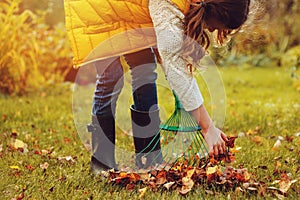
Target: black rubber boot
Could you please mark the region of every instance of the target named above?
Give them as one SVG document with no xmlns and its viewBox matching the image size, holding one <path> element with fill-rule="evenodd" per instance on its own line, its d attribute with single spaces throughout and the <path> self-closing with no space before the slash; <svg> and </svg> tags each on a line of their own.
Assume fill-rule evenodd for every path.
<svg viewBox="0 0 300 200">
<path fill-rule="evenodd" d="M 160 145 L 159 124 L 160 126 L 159 110 L 152 111 L 148 112 L 142 111 L 137 111 L 131 106 L 132 129 L 134 140 L 135 149 L 136 157 L 136 166 L 139 168 L 147 168 L 150 166 L 154 166 L 157 164 L 161 164 L 163 160 Z"/>
<path fill-rule="evenodd" d="M 92 124 L 88 124 L 88 131 L 92 133 L 92 149 L 91 166 L 91 170 L 92 172 L 97 174 L 99 172 L 104 170 L 113 169 L 117 170 L 117 166 L 115 162 L 115 122 L 114 117 L 102 117 L 92 116 Z"/>
</svg>

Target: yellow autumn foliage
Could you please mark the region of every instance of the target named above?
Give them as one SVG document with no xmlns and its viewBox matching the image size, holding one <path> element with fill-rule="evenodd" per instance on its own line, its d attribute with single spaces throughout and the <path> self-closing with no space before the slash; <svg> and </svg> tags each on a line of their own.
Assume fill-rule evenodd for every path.
<svg viewBox="0 0 300 200">
<path fill-rule="evenodd" d="M 71 66 L 71 53 L 63 24 L 58 24 L 54 27 L 50 27 L 44 23 L 44 19 L 45 13 L 36 14 L 29 10 L 20 11 L 19 7 L 22 0 L 8 0 L 6 1 L 0 1 L 0 80 L 0 92 L 10 94 L 23 94 L 28 91 L 36 89 L 47 84 L 63 81 L 63 79 Z"/>
</svg>

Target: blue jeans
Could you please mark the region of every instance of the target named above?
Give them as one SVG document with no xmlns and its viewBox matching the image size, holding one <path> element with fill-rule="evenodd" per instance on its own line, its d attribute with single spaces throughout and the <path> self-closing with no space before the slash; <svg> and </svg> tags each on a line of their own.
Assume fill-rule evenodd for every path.
<svg viewBox="0 0 300 200">
<path fill-rule="evenodd" d="M 132 89 L 134 104 L 134 108 L 139 111 L 158 110 L 157 101 L 157 90 L 156 85 L 157 73 L 155 72 L 156 68 L 156 64 L 155 55 L 151 48 L 132 53 L 124 55 L 125 60 L 130 67 L 132 79 Z M 119 57 L 115 57 L 102 61 L 96 61 L 94 64 L 97 70 L 97 76 L 96 89 L 94 93 L 92 113 L 94 115 L 106 117 L 114 117 L 116 110 L 116 102 L 124 84 L 123 69 Z"/>
<path fill-rule="evenodd" d="M 97 75 L 96 88 L 94 93 L 92 113 L 93 115 L 92 119 L 93 123 L 96 128 L 92 133 L 92 153 L 91 168 L 99 166 L 103 166 L 106 168 L 117 168 L 115 161 L 115 120 L 114 118 L 116 110 L 116 104 L 120 93 L 124 84 L 123 69 L 119 57 L 115 57 L 104 60 L 95 62 L 94 64 L 97 70 Z M 136 111 L 154 111 L 158 113 L 157 96 L 156 82 L 157 76 L 156 71 L 156 62 L 154 53 L 150 48 L 133 53 L 124 55 L 125 60 L 130 67 L 130 71 L 132 76 L 132 89 L 134 104 L 133 106 Z M 149 135 L 149 132 L 144 134 Z"/>
</svg>

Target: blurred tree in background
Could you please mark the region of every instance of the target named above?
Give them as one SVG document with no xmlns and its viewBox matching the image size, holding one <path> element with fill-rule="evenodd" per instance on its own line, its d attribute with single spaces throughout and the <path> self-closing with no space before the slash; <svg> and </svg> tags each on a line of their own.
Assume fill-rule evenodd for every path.
<svg viewBox="0 0 300 200">
<path fill-rule="evenodd" d="M 69 45 L 64 26 L 64 19 L 63 0 L 0 0 L 0 92 L 10 94 L 22 94 L 28 91 L 42 87 L 50 84 L 64 81 L 72 68 L 72 54 Z M 253 66 L 282 66 L 295 69 L 299 69 L 300 63 L 300 19 L 300 0 L 256 0 L 257 3 L 252 10 L 250 18 L 248 22 L 244 27 L 233 39 L 228 42 L 227 47 L 219 47 L 213 50 L 212 55 L 216 62 L 221 66 L 235 65 L 239 66 L 247 64 Z"/>
</svg>

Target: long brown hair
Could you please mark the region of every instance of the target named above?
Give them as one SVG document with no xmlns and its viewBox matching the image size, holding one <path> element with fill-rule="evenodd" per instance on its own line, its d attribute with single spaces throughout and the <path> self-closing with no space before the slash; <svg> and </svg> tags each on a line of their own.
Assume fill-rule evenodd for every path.
<svg viewBox="0 0 300 200">
<path fill-rule="evenodd" d="M 186 37 L 184 48 L 184 54 L 191 57 L 195 62 L 199 61 L 204 55 L 206 49 L 210 46 L 210 41 L 208 33 L 206 28 L 210 26 L 207 22 L 212 19 L 222 25 L 222 27 L 214 27 L 218 29 L 217 36 L 217 43 L 221 45 L 223 44 L 227 37 L 232 31 L 240 28 L 241 26 L 247 19 L 249 11 L 250 0 L 201 0 L 196 3 L 191 3 L 190 8 L 188 12 L 185 16 L 185 28 L 184 32 Z M 201 49 L 197 48 L 196 44 L 201 44 Z"/>
</svg>

